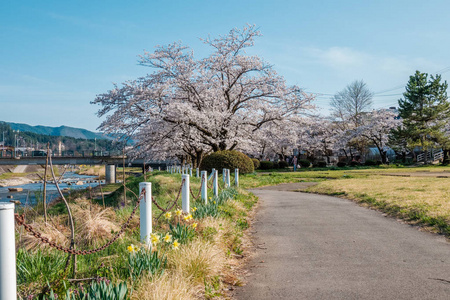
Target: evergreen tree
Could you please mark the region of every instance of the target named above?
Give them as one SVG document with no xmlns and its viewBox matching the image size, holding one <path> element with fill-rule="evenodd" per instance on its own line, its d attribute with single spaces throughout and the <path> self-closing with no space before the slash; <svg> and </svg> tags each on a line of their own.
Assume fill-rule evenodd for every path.
<svg viewBox="0 0 450 300">
<path fill-rule="evenodd" d="M 437 145 L 443 146 L 448 138 L 446 137 L 444 127 L 450 116 L 450 103 L 447 96 L 447 81 L 441 82 L 441 75 L 432 76 L 428 79 L 428 74 L 417 71 L 414 75 L 410 77 L 406 87 L 406 92 L 403 94 L 404 98 L 399 100 L 399 115 L 403 120 L 402 135 L 405 136 L 409 147 L 412 148 L 419 145 L 425 152 L 425 163 L 429 148 L 433 147 Z"/>
</svg>

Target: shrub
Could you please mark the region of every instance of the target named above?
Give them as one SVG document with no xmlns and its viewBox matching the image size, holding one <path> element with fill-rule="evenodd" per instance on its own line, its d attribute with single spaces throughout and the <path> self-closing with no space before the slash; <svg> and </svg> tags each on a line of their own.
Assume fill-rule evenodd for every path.
<svg viewBox="0 0 450 300">
<path fill-rule="evenodd" d="M 376 164 L 377 163 L 373 160 L 366 160 L 365 163 L 366 166 L 375 166 Z"/>
<path fill-rule="evenodd" d="M 282 160 L 278 162 L 278 168 L 283 169 L 288 167 L 288 163 L 286 161 Z"/>
<path fill-rule="evenodd" d="M 314 163 L 313 166 L 313 167 L 322 168 L 327 167 L 327 163 L 324 161 L 318 161 Z"/>
<path fill-rule="evenodd" d="M 337 167 L 343 167 L 347 166 L 347 163 L 344 161 L 340 161 L 337 163 Z"/>
<path fill-rule="evenodd" d="M 260 166 L 260 161 L 258 159 L 254 158 L 250 159 L 252 160 L 254 167 L 254 169 L 258 169 Z"/>
<path fill-rule="evenodd" d="M 298 165 L 299 163 L 302 168 L 306 168 L 310 166 L 310 164 L 311 164 L 309 160 L 304 159 L 300 159 L 299 161 L 298 159 Z"/>
<path fill-rule="evenodd" d="M 273 162 L 269 161 L 261 161 L 260 164 L 260 169 L 263 170 L 273 169 L 274 167 L 274 166 Z"/>
<path fill-rule="evenodd" d="M 254 172 L 254 165 L 251 159 L 246 155 L 240 152 L 233 150 L 226 150 L 222 151 L 218 151 L 206 156 L 202 161 L 200 169 L 205 170 L 211 172 L 213 167 L 217 170 L 221 170 L 225 168 L 232 171 L 236 168 L 240 169 L 239 170 L 240 174 L 245 174 Z"/>
<path fill-rule="evenodd" d="M 352 161 L 348 164 L 351 166 L 360 166 L 361 164 L 359 162 L 355 161 Z"/>
</svg>

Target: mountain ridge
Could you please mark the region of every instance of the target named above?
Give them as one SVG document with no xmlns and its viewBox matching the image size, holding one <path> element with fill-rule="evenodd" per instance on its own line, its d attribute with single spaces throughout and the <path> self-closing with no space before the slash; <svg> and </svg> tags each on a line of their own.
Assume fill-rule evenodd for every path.
<svg viewBox="0 0 450 300">
<path fill-rule="evenodd" d="M 75 138 L 86 139 L 106 139 L 111 140 L 112 138 L 105 135 L 101 133 L 89 131 L 89 130 L 81 128 L 76 128 L 62 125 L 58 127 L 45 126 L 41 125 L 34 126 L 23 123 L 5 122 L 7 124 L 14 130 L 25 131 L 40 134 L 54 136 L 66 136 Z"/>
</svg>

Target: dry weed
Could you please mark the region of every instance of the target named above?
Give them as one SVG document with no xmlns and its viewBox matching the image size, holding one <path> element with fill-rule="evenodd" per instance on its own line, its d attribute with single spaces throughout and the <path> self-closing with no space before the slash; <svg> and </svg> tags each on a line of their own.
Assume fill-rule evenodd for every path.
<svg viewBox="0 0 450 300">
<path fill-rule="evenodd" d="M 76 236 L 77 244 L 86 245 L 93 245 L 99 242 L 112 237 L 113 233 L 119 231 L 119 226 L 112 221 L 115 217 L 114 211 L 110 208 L 104 209 L 101 206 L 93 204 L 86 200 L 79 199 L 76 204 L 72 204 L 71 207 L 76 225 Z"/>
<path fill-rule="evenodd" d="M 184 277 L 183 275 L 177 272 L 167 270 L 161 277 L 143 277 L 139 286 L 132 295 L 131 299 L 140 300 L 183 300 L 198 299 L 197 295 L 201 293 L 201 287 L 193 285 L 189 279 Z"/>
<path fill-rule="evenodd" d="M 67 221 L 62 218 L 58 217 L 52 218 L 51 222 L 45 223 L 41 216 L 34 221 L 30 224 L 34 230 L 41 233 L 43 237 L 47 238 L 51 241 L 55 242 L 59 245 L 66 246 L 66 248 L 69 244 L 69 238 L 70 234 L 69 230 L 63 223 Z M 43 243 L 31 234 L 25 231 L 21 230 L 22 234 L 20 234 L 19 242 L 19 246 L 24 248 L 28 250 L 35 249 L 43 249 L 49 246 Z"/>
<path fill-rule="evenodd" d="M 195 285 L 204 285 L 204 280 L 213 276 L 220 275 L 226 261 L 223 251 L 215 244 L 197 239 L 188 244 L 181 247 L 177 250 L 171 252 L 168 256 L 168 265 L 175 270 L 185 278 L 190 278 Z"/>
</svg>

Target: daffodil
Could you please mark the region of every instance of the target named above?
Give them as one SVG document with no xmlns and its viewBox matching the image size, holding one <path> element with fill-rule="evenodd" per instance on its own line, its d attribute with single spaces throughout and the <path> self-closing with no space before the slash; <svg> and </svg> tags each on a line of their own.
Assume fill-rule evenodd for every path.
<svg viewBox="0 0 450 300">
<path fill-rule="evenodd" d="M 131 253 L 135 253 L 139 251 L 139 248 L 136 246 L 132 244 L 131 245 L 127 247 L 127 250 Z"/>
<path fill-rule="evenodd" d="M 157 245 L 160 241 L 160 236 L 157 234 L 155 234 L 151 233 L 150 236 L 152 245 Z"/>
<path fill-rule="evenodd" d="M 172 216 L 172 213 L 170 212 L 166 212 L 164 215 L 164 216 L 166 220 L 170 220 Z"/>
<path fill-rule="evenodd" d="M 183 210 L 179 209 L 178 210 L 177 209 L 175 213 L 176 215 L 177 216 L 181 216 L 183 212 L 181 211 Z"/>
<path fill-rule="evenodd" d="M 213 204 L 216 204 L 216 201 L 213 201 Z"/>
<path fill-rule="evenodd" d="M 175 250 L 179 248 L 180 242 L 179 244 L 178 240 L 175 240 L 172 245 L 172 249 L 174 249 Z"/>
<path fill-rule="evenodd" d="M 195 229 L 196 228 L 198 224 L 197 223 L 193 223 L 191 226 Z"/>
<path fill-rule="evenodd" d="M 195 212 L 197 209 L 198 208 L 194 207 L 190 210 L 193 212 Z"/>
<path fill-rule="evenodd" d="M 183 219 L 186 221 L 190 220 L 189 219 L 189 217 L 190 216 L 187 215 L 183 216 Z"/>
<path fill-rule="evenodd" d="M 172 236 L 168 233 L 163 237 L 165 238 L 163 238 L 166 243 L 168 243 L 172 242 Z"/>
<path fill-rule="evenodd" d="M 188 214 L 187 216 L 188 220 L 189 220 L 193 219 L 192 214 Z"/>
</svg>

